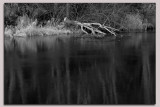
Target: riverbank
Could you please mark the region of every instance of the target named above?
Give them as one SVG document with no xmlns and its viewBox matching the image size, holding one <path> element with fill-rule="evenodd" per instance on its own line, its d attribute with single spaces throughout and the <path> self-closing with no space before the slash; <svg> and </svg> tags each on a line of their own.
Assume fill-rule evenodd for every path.
<svg viewBox="0 0 160 107">
<path fill-rule="evenodd" d="M 60 34 L 67 34 L 72 33 L 71 31 L 64 28 L 59 29 L 59 28 L 53 26 L 39 27 L 31 25 L 29 25 L 23 28 L 19 29 L 16 27 L 14 27 L 10 26 L 5 28 L 5 32 L 4 33 L 5 37 L 24 37 L 39 36 L 48 36 Z"/>
<path fill-rule="evenodd" d="M 82 30 L 76 26 L 74 25 L 66 25 L 63 21 L 59 23 L 57 23 L 53 20 L 48 20 L 44 26 L 43 27 L 40 23 L 38 26 L 38 22 L 36 18 L 35 20 L 29 18 L 27 15 L 24 15 L 19 17 L 16 22 L 17 22 L 16 26 L 12 26 L 12 25 L 9 26 L 7 25 L 4 30 L 4 36 L 7 37 L 23 37 L 40 36 L 50 36 L 62 34 L 70 34 L 77 33 L 75 34 L 82 33 Z M 154 28 L 152 24 L 146 23 L 141 23 L 141 21 L 137 18 L 140 16 L 136 16 L 134 17 L 130 15 L 126 17 L 128 17 L 128 21 L 125 27 L 123 27 L 119 28 L 120 32 L 145 32 L 149 30 L 154 31 Z M 149 29 L 150 28 L 152 29 Z"/>
<path fill-rule="evenodd" d="M 5 3 L 4 6 L 4 35 L 8 37 L 20 36 L 24 37 L 36 35 L 42 36 L 60 34 L 81 33 L 81 30 L 76 28 L 76 26 L 64 26 L 63 20 L 65 16 L 66 17 L 70 19 L 70 20 L 77 21 L 84 23 L 99 23 L 103 25 L 112 27 L 118 29 L 122 32 L 139 32 L 154 31 L 155 29 L 155 25 L 156 21 L 155 17 L 156 5 L 155 3 L 54 3 L 50 4 L 46 3 L 12 3 Z"/>
<path fill-rule="evenodd" d="M 72 31 L 65 28 L 64 25 L 60 24 L 59 25 L 52 21 L 48 21 L 48 24 L 44 25 L 46 26 L 37 25 L 37 20 L 30 19 L 28 16 L 21 16 L 23 17 L 19 17 L 17 21 L 17 25 L 15 26 L 6 26 L 4 30 L 4 33 L 5 37 L 23 37 L 38 36 L 48 36 L 58 34 L 65 34 L 72 33 Z"/>
</svg>

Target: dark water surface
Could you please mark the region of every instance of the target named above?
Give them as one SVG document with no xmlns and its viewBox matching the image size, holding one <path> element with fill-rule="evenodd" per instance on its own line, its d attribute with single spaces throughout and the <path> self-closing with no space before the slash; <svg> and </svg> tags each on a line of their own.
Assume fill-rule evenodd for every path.
<svg viewBox="0 0 160 107">
<path fill-rule="evenodd" d="M 129 36 L 118 40 L 97 39 L 65 37 L 43 37 L 25 38 L 5 39 L 4 48 L 4 103 L 7 104 L 155 104 L 155 33 L 134 33 L 130 34 L 123 34 Z"/>
</svg>

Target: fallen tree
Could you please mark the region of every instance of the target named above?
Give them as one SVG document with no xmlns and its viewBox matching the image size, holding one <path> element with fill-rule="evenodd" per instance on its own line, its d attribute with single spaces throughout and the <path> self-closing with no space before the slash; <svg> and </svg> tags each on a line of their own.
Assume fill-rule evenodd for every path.
<svg viewBox="0 0 160 107">
<path fill-rule="evenodd" d="M 106 35 L 107 34 L 111 34 L 115 36 L 116 36 L 116 33 L 120 31 L 119 30 L 115 28 L 108 26 L 101 25 L 100 23 L 83 23 L 78 21 L 74 21 L 70 20 L 66 17 L 64 19 L 64 23 L 67 24 L 77 25 L 80 26 L 82 31 L 87 34 L 101 34 Z"/>
</svg>

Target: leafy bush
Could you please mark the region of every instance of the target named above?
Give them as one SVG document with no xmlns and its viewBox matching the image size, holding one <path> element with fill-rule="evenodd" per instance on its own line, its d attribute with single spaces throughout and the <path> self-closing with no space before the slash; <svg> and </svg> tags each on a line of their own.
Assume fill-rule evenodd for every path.
<svg viewBox="0 0 160 107">
<path fill-rule="evenodd" d="M 141 16 L 138 14 L 127 14 L 125 19 L 126 21 L 124 23 L 124 27 L 125 25 L 127 29 L 130 30 L 143 30 L 143 25 Z"/>
</svg>

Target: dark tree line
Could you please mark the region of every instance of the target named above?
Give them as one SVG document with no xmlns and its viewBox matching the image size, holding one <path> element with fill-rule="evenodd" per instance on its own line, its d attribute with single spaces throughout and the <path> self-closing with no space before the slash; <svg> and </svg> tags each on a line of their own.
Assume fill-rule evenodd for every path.
<svg viewBox="0 0 160 107">
<path fill-rule="evenodd" d="M 4 24 L 7 25 L 11 25 L 15 26 L 16 25 L 16 21 L 19 16 L 27 15 L 29 18 L 34 19 L 38 19 L 39 22 L 43 22 L 45 20 L 49 20 L 53 17 L 55 21 L 60 22 L 67 16 L 69 19 L 81 21 L 86 22 L 98 22 L 102 24 L 109 24 L 113 26 L 123 25 L 126 14 L 139 14 L 142 20 L 146 20 L 155 25 L 155 12 L 156 4 L 154 3 L 5 3 L 4 6 Z"/>
</svg>

